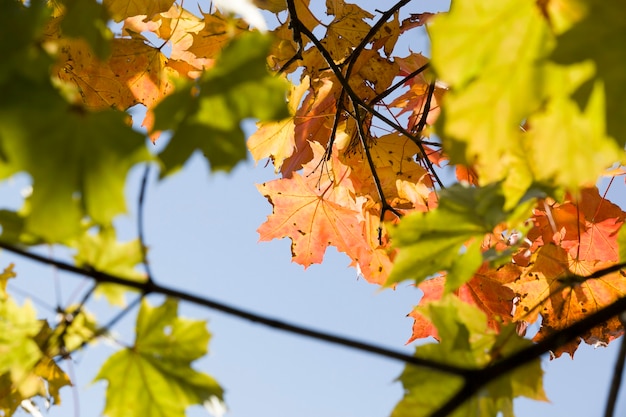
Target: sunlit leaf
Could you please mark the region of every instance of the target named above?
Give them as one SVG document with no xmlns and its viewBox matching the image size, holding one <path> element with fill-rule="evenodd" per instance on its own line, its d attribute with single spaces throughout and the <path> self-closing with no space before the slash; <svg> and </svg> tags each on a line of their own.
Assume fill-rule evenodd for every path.
<svg viewBox="0 0 626 417">
<path fill-rule="evenodd" d="M 191 368 L 191 363 L 207 353 L 207 346 L 210 336 L 203 321 L 185 319 L 177 317 L 177 302 L 170 299 L 158 307 L 151 307 L 144 299 L 138 314 L 136 326 L 136 338 L 133 346 L 117 352 L 106 361 L 96 376 L 96 380 L 106 379 L 108 384 L 104 414 L 110 417 L 119 417 L 131 415 L 165 415 L 175 417 L 183 417 L 186 407 L 196 404 L 200 405 L 214 396 L 222 399 L 222 390 L 215 380 L 205 373 L 201 373 Z"/>
</svg>

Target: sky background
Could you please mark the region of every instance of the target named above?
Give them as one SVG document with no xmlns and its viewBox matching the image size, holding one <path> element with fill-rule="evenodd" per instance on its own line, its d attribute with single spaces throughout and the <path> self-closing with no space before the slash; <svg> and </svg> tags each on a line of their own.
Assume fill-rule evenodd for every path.
<svg viewBox="0 0 626 417">
<path fill-rule="evenodd" d="M 329 249 L 322 265 L 315 265 L 306 270 L 290 261 L 290 240 L 259 243 L 256 230 L 271 212 L 271 206 L 254 185 L 275 178 L 272 167 L 255 166 L 251 161 L 241 164 L 230 174 L 210 174 L 203 158 L 196 154 L 180 173 L 157 183 L 157 171 L 152 169 L 145 206 L 145 231 L 152 271 L 157 282 L 226 303 L 302 325 L 412 353 L 415 345 L 404 345 L 411 333 L 412 320 L 406 317 L 421 296 L 420 291 L 407 284 L 401 284 L 394 290 L 382 290 L 358 278 L 347 257 Z M 402 395 L 401 385 L 394 381 L 402 371 L 403 363 L 291 335 L 202 308 L 181 303 L 180 312 L 185 317 L 207 320 L 212 337 L 209 356 L 195 363 L 196 369 L 214 376 L 225 389 L 230 417 L 380 417 L 388 415 Z M 580 347 L 573 361 L 566 356 L 553 361 L 544 358 L 545 388 L 551 403 L 516 401 L 517 417 L 556 416 L 603 416 L 619 341 L 606 348 Z M 33 299 L 37 310 L 51 318 L 57 299 L 63 305 L 75 302 L 90 285 L 89 281 L 0 252 L 0 267 L 15 261 L 18 278 L 9 282 L 10 291 L 21 301 L 24 293 Z M 76 389 L 62 389 L 63 404 L 43 414 L 54 417 L 99 416 L 104 406 L 104 382 L 91 383 L 103 361 L 119 348 L 112 343 L 100 342 L 62 364 L 76 383 Z M 136 238 L 137 195 L 143 168 L 137 167 L 130 174 L 127 189 L 130 215 L 119 219 L 120 240 Z M 19 176 L 0 187 L 0 197 L 4 207 L 18 208 L 20 192 L 29 184 L 26 176 Z M 131 345 L 136 309 L 113 329 L 119 340 Z M 114 312 L 103 299 L 89 301 L 87 306 L 103 324 Z M 626 417 L 626 390 L 622 390 L 616 416 Z M 65 256 L 61 249 L 39 248 L 40 253 L 56 257 Z M 208 415 L 201 407 L 189 408 L 188 416 L 196 417 Z M 416 39 L 417 43 L 410 46 L 413 51 L 425 50 L 423 39 Z M 161 304 L 162 297 L 150 296 L 151 305 Z"/>
</svg>

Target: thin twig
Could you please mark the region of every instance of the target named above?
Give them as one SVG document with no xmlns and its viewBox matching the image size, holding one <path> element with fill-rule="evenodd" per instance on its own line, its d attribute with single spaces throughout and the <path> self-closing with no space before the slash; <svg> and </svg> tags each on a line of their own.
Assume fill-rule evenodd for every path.
<svg viewBox="0 0 626 417">
<path fill-rule="evenodd" d="M 622 338 L 615 367 L 608 397 L 604 417 L 613 417 L 615 411 L 615 407 L 617 403 L 618 394 L 621 386 L 626 358 L 626 335 L 623 335 Z M 626 326 L 626 318 L 624 313 L 620 314 L 621 325 Z"/>
<path fill-rule="evenodd" d="M 398 217 L 402 217 L 400 212 L 399 212 L 388 203 L 384 194 L 383 188 L 380 180 L 367 143 L 367 138 L 363 127 L 363 123 L 361 116 L 360 109 L 355 106 L 355 113 L 359 138 L 366 157 L 367 162 L 373 177 L 376 189 L 379 195 L 379 198 L 382 204 L 380 218 L 380 224 L 378 230 L 378 240 L 380 245 L 382 245 L 382 227 L 384 216 L 387 211 L 390 211 Z"/>
<path fill-rule="evenodd" d="M 137 224 L 139 241 L 143 262 L 147 276 L 148 281 L 153 282 L 153 277 L 149 261 L 147 255 L 147 247 L 145 243 L 144 226 L 144 214 L 145 198 L 147 187 L 147 183 L 150 171 L 150 165 L 146 164 L 140 187 L 138 202 Z"/>
<path fill-rule="evenodd" d="M 442 189 L 444 187 L 443 183 L 437 174 L 423 146 L 423 142 L 419 139 L 414 137 L 411 133 L 378 112 L 356 94 L 347 81 L 341 70 L 334 61 L 327 50 L 315 36 L 312 32 L 302 25 L 300 25 L 300 31 L 312 41 L 329 65 L 338 81 L 349 96 L 355 108 L 360 105 L 364 108 L 371 114 L 375 116 L 404 135 L 405 135 L 417 145 L 427 165 L 432 176 Z M 299 23 L 294 20 L 294 24 Z"/>
<path fill-rule="evenodd" d="M 429 68 L 430 64 L 426 63 L 420 67 L 416 70 L 412 72 L 396 83 L 372 99 L 371 102 L 375 104 L 382 100 L 397 89 L 404 85 L 407 82 L 424 71 Z"/>
<path fill-rule="evenodd" d="M 370 29 L 366 35 L 350 54 L 348 67 L 346 68 L 345 78 L 349 79 L 355 64 L 360 55 L 365 47 L 392 15 L 396 13 L 401 8 L 410 2 L 412 0 L 400 0 L 392 7 L 381 15 L 381 16 L 377 21 Z"/>
</svg>

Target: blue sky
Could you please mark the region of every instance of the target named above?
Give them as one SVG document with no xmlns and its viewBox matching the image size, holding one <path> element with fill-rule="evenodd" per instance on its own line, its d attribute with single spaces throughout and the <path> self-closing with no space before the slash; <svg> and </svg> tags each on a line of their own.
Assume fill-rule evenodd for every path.
<svg viewBox="0 0 626 417">
<path fill-rule="evenodd" d="M 414 347 L 404 345 L 410 335 L 412 321 L 405 316 L 419 300 L 420 292 L 409 285 L 401 285 L 395 290 L 383 290 L 358 279 L 355 269 L 348 268 L 349 258 L 330 250 L 323 265 L 315 265 L 306 270 L 290 262 L 289 240 L 259 243 L 256 229 L 271 212 L 271 206 L 253 185 L 274 178 L 272 167 L 256 166 L 250 161 L 237 167 L 232 174 L 210 174 L 201 156 L 195 155 L 182 172 L 157 183 L 153 168 L 146 201 L 146 236 L 152 269 L 158 282 L 285 320 L 411 353 Z M 225 388 L 230 417 L 372 417 L 387 416 L 402 394 L 401 385 L 394 381 L 404 368 L 401 363 L 287 334 L 229 317 L 223 314 L 183 304 L 181 314 L 192 318 L 208 320 L 213 337 L 210 344 L 210 355 L 196 364 L 196 368 L 214 376 Z M 553 403 L 517 402 L 517 417 L 556 416 L 601 416 L 603 412 L 618 345 L 614 343 L 607 348 L 580 347 L 573 361 L 565 357 L 552 361 L 544 360 L 546 392 Z M 103 360 L 118 347 L 101 341 L 63 365 L 76 382 L 76 389 L 63 389 L 63 406 L 53 408 L 43 415 L 95 417 L 102 412 L 105 384 L 91 382 Z M 14 261 L 19 277 L 10 286 L 42 298 L 52 305 L 59 299 L 64 304 L 79 298 L 75 295 L 89 287 L 88 282 L 1 252 L 0 267 Z M 131 215 L 119 220 L 120 238 L 129 239 L 136 237 L 136 201 L 142 170 L 137 167 L 129 178 L 127 192 Z M 17 204 L 19 192 L 27 183 L 23 176 L 0 188 L 5 204 Z M 125 342 L 132 343 L 133 311 L 113 331 Z M 107 303 L 101 299 L 88 302 L 88 307 L 104 322 L 112 313 Z M 623 389 L 617 417 L 626 417 L 626 396 Z M 190 409 L 189 416 L 206 416 L 206 412 L 199 407 Z M 426 46 L 421 38 L 411 49 L 417 52 Z M 43 254 L 62 255 L 58 250 L 41 249 Z M 152 304 L 161 303 L 161 297 L 149 297 Z M 45 307 L 36 301 L 35 306 L 44 314 Z"/>
</svg>

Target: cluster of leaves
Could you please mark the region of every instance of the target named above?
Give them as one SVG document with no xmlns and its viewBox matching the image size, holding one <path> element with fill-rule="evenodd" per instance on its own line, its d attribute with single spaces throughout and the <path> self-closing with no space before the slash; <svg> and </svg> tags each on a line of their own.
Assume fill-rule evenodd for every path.
<svg viewBox="0 0 626 417">
<path fill-rule="evenodd" d="M 146 294 L 154 289 L 151 278 L 135 268 L 146 260 L 143 241 L 117 242 L 112 219 L 125 211 L 123 188 L 128 171 L 138 163 L 158 163 L 162 178 L 180 169 L 194 152 L 202 151 L 212 170 L 230 170 L 250 152 L 256 161 L 270 159 L 280 178 L 257 186 L 274 210 L 258 231 L 262 240 L 290 237 L 293 261 L 306 267 L 322 261 L 328 245 L 346 254 L 366 281 L 388 287 L 411 279 L 425 294 L 411 315 L 415 320 L 411 340 L 433 336 L 441 342 L 417 348 L 416 357 L 450 365 L 456 372 L 447 373 L 408 365 L 401 378 L 407 394 L 394 411 L 396 417 L 442 412 L 477 369 L 488 369 L 533 343 L 522 337 L 526 325 L 542 320 L 534 341 L 541 341 L 626 296 L 626 278 L 619 267 L 626 257 L 618 241 L 626 213 L 594 187 L 599 177 L 623 175 L 625 136 L 624 125 L 624 51 L 608 47 L 626 31 L 622 11 L 601 0 L 542 1 L 508 0 L 478 5 L 470 0 L 456 0 L 449 12 L 436 14 L 411 9 L 411 1 L 403 0 L 376 15 L 344 0 L 326 0 L 326 18 L 312 12 L 308 0 L 258 1 L 254 3 L 277 16 L 279 25 L 267 35 L 249 29 L 246 22 L 216 10 L 192 12 L 171 0 L 152 2 L 55 0 L 51 2 L 3 0 L 0 21 L 0 88 L 0 179 L 27 172 L 33 185 L 20 210 L 0 210 L 1 242 L 11 245 L 61 244 L 73 249 L 77 266 L 105 272 L 144 286 Z M 170 299 L 158 308 L 143 302 L 138 313 L 135 343 L 110 357 L 96 377 L 109 381 L 105 413 L 111 416 L 151 413 L 151 406 L 181 416 L 186 406 L 221 398 L 221 389 L 213 379 L 192 369 L 191 362 L 205 354 L 209 335 L 203 322 L 177 318 L 176 302 Z M 5 290 L 10 268 L 0 278 L 0 393 L 0 410 L 7 416 L 37 394 L 59 403 L 58 389 L 71 383 L 55 362 L 107 332 L 80 305 L 67 308 L 54 326 L 38 320 L 31 305 L 18 306 Z M 540 365 L 536 360 L 498 379 L 486 378 L 480 395 L 458 408 L 454 415 L 511 415 L 515 395 L 544 400 Z M 554 356 L 574 352 L 581 340 L 594 344 L 608 343 L 623 333 L 623 325 L 615 317 L 553 350 Z M 426 27 L 432 42 L 432 60 L 416 52 L 398 55 L 398 45 Z M 109 283 L 96 286 L 114 305 L 124 305 L 125 286 Z M 144 134 L 133 129 L 128 110 L 137 105 L 145 107 Z M 172 138 L 157 155 L 149 153 L 146 139 L 156 142 L 165 130 Z M 258 130 L 246 142 L 240 123 L 245 117 L 259 120 Z"/>
</svg>

